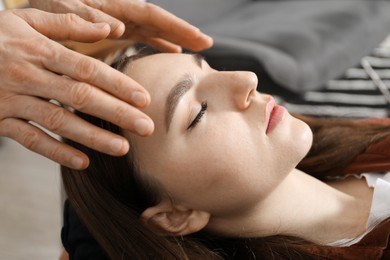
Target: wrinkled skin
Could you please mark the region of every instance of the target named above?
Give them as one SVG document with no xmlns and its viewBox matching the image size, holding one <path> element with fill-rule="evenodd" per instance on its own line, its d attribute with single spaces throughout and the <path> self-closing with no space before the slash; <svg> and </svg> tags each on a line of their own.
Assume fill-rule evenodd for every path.
<svg viewBox="0 0 390 260">
<path fill-rule="evenodd" d="M 101 62 L 68 49 L 53 40 L 70 40 L 84 42 L 93 42 L 110 37 L 127 37 L 134 33 L 134 39 L 146 42 L 171 51 L 180 51 L 176 44 L 161 39 L 167 37 L 174 42 L 186 46 L 186 38 L 190 43 L 187 47 L 198 44 L 198 49 L 209 47 L 212 43 L 211 39 L 201 33 L 194 27 L 158 8 L 152 9 L 171 18 L 164 26 L 175 28 L 174 23 L 178 22 L 177 29 L 168 34 L 155 27 L 156 34 L 148 34 L 142 33 L 142 26 L 149 28 L 148 14 L 141 15 L 142 5 L 133 3 L 138 21 L 137 27 L 132 27 L 129 18 L 119 17 L 133 30 L 127 29 L 117 20 L 95 9 L 103 18 L 96 17 L 89 22 L 63 9 L 68 14 L 55 14 L 33 9 L 10 10 L 1 12 L 0 39 L 0 136 L 8 137 L 15 140 L 27 148 L 63 165 L 78 169 L 85 168 L 90 164 L 86 155 L 52 137 L 47 131 L 72 140 L 102 152 L 117 156 L 127 153 L 129 146 L 126 139 L 91 125 L 50 100 L 54 100 L 73 108 L 109 121 L 142 136 L 150 135 L 154 128 L 152 120 L 139 110 L 149 104 L 150 98 L 146 90 L 135 81 Z M 44 9 L 60 12 L 54 5 L 67 3 L 68 7 L 72 5 L 72 1 L 32 1 L 34 6 Z M 174 35 L 182 30 L 189 32 L 184 40 L 179 36 L 176 42 Z M 74 10 L 81 14 L 82 9 L 78 3 L 83 3 L 75 0 Z M 160 39 L 154 38 L 157 33 L 161 35 Z M 119 22 L 115 28 L 114 20 Z M 112 7 L 108 11 L 117 9 Z M 90 11 L 89 17 L 93 17 Z"/>
<path fill-rule="evenodd" d="M 104 22 L 109 24 L 111 29 L 109 37 L 114 38 L 129 38 L 137 42 L 142 42 L 154 47 L 171 52 L 176 52 L 180 50 L 180 46 L 196 51 L 200 51 L 211 46 L 212 40 L 207 36 L 202 33 L 198 29 L 163 9 L 155 5 L 137 0 L 34 0 L 29 0 L 32 6 L 45 11 L 56 13 L 74 13 L 87 20 L 93 22 Z"/>
</svg>

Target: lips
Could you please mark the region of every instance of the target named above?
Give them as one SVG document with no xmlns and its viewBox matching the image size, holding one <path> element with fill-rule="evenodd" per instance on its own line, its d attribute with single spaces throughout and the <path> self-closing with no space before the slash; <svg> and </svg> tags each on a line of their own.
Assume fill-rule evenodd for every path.
<svg viewBox="0 0 390 260">
<path fill-rule="evenodd" d="M 276 104 L 274 99 L 271 95 L 267 104 L 266 103 L 265 115 L 267 127 L 266 130 L 266 134 L 270 133 L 273 129 L 275 129 L 278 125 L 283 119 L 286 112 L 286 109 L 282 106 Z"/>
</svg>

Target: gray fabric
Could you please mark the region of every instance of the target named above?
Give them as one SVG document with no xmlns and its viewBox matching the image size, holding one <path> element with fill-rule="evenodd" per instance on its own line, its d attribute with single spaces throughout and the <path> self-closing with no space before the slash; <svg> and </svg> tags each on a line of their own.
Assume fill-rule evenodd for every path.
<svg viewBox="0 0 390 260">
<path fill-rule="evenodd" d="M 147 2 L 154 3 L 163 8 L 170 11 L 180 17 L 192 24 L 193 24 L 199 27 L 202 27 L 231 12 L 238 9 L 245 4 L 253 1 L 250 0 L 148 0 Z"/>
<path fill-rule="evenodd" d="M 298 93 L 320 88 L 326 81 L 338 77 L 348 68 L 357 64 L 362 57 L 372 51 L 390 32 L 390 2 L 375 0 L 301 0 L 255 1 L 227 1 L 224 5 L 221 0 L 195 1 L 187 7 L 184 5 L 178 6 L 172 3 L 184 0 L 154 0 L 156 4 L 161 5 L 179 16 L 184 17 L 189 10 L 195 11 L 189 20 L 214 38 L 216 45 L 205 53 L 252 56 L 257 59 L 259 63 L 266 71 L 274 81 L 288 89 Z M 215 8 L 217 1 L 221 8 Z M 206 19 L 202 19 L 203 13 L 207 15 Z M 170 5 L 165 4 L 170 1 Z"/>
</svg>

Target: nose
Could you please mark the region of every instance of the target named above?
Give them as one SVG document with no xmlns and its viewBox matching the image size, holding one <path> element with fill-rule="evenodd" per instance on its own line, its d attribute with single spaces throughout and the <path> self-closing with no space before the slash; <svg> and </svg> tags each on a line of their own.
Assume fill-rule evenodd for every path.
<svg viewBox="0 0 390 260">
<path fill-rule="evenodd" d="M 232 95 L 232 99 L 237 109 L 241 110 L 245 110 L 251 105 L 252 99 L 255 95 L 258 82 L 258 79 L 255 73 L 246 71 L 236 71 L 232 72 L 224 72 L 228 74 L 226 86 L 230 89 Z"/>
</svg>

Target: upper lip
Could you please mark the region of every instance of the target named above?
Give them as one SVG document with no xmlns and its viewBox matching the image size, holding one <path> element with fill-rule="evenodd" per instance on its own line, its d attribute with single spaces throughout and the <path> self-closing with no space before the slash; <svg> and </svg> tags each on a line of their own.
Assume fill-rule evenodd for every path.
<svg viewBox="0 0 390 260">
<path fill-rule="evenodd" d="M 269 96 L 269 100 L 266 104 L 265 111 L 265 115 L 266 129 L 267 131 L 269 124 L 272 112 L 275 106 L 275 101 L 273 97 L 271 96 Z"/>
</svg>

